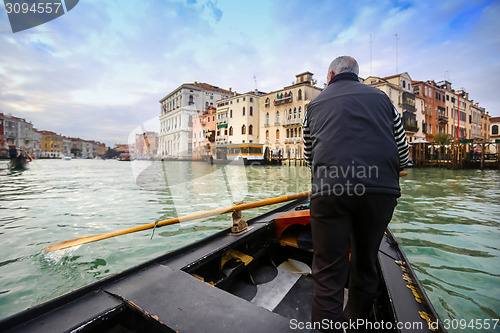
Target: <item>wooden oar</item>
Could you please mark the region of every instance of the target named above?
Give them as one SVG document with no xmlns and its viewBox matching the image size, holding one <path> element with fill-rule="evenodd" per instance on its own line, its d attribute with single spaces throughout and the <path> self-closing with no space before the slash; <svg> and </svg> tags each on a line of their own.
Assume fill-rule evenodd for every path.
<svg viewBox="0 0 500 333">
<path fill-rule="evenodd" d="M 107 233 L 64 241 L 50 246 L 44 249 L 45 252 L 50 252 L 80 245 L 105 239 L 135 232 L 178 223 L 182 222 L 189 221 L 211 216 L 214 216 L 231 212 L 238 210 L 244 210 L 293 200 L 303 198 L 310 196 L 311 191 L 307 191 L 259 201 L 222 208 L 204 212 L 197 213 L 181 217 L 164 220 L 156 223 L 151 223 L 136 227 Z"/>
<path fill-rule="evenodd" d="M 169 219 L 132 228 L 86 237 L 65 241 L 52 245 L 44 249 L 45 252 L 50 252 L 80 245 L 130 233 L 136 232 L 178 223 L 213 216 L 219 215 L 239 210 L 245 210 L 293 200 L 308 197 L 311 195 L 311 191 L 307 191 L 259 201 L 222 208 L 204 212 L 197 213 L 181 217 Z M 402 171 L 399 173 L 400 177 L 405 176 L 409 173 Z"/>
</svg>

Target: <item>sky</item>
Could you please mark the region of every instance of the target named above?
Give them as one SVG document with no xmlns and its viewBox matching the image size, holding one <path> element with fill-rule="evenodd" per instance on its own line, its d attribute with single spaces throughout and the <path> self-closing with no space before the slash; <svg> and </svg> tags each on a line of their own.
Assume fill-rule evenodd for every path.
<svg viewBox="0 0 500 333">
<path fill-rule="evenodd" d="M 280 89 L 293 83 L 297 74 L 307 71 L 313 72 L 320 88 L 325 83 L 327 68 L 336 56 L 349 55 L 358 60 L 361 78 L 371 75 L 382 77 L 407 72 L 413 80 L 449 80 L 455 89 L 465 88 L 471 98 L 493 116 L 500 116 L 500 101 L 497 96 L 500 67 L 500 0 L 420 0 L 416 1 L 384 0 L 371 1 L 305 0 L 268 1 L 200 0 L 81 0 L 71 11 L 45 24 L 16 33 L 12 32 L 4 5 L 0 5 L 0 112 L 20 117 L 32 122 L 36 128 L 53 131 L 67 136 L 103 142 L 110 146 L 116 143 L 126 143 L 131 131 L 161 114 L 159 100 L 184 83 L 203 82 L 242 93 L 257 89 L 266 92 Z"/>
</svg>

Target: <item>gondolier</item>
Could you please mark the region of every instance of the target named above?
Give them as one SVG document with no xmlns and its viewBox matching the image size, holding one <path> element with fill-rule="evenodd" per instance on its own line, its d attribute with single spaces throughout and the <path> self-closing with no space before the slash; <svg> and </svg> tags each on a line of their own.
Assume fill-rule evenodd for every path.
<svg viewBox="0 0 500 333">
<path fill-rule="evenodd" d="M 408 161 L 408 145 L 400 117 L 387 95 L 375 88 L 360 83 L 358 76 L 359 68 L 355 59 L 344 56 L 334 60 L 329 67 L 327 79 L 328 87 L 308 104 L 303 126 L 304 136 L 304 155 L 312 173 L 311 223 L 315 255 L 312 268 L 314 289 L 312 308 L 312 321 L 319 322 L 326 319 L 336 322 L 368 318 L 377 289 L 378 281 L 376 262 L 377 251 L 396 204 L 396 200 L 400 195 L 398 172 L 404 168 Z M 349 288 L 347 305 L 343 311 L 344 288 L 347 284 Z M 349 247 L 351 247 L 351 258 L 349 261 Z"/>
</svg>

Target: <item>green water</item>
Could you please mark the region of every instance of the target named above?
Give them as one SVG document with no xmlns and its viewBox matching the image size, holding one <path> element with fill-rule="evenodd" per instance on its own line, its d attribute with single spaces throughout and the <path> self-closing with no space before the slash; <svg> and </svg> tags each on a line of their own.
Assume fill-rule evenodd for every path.
<svg viewBox="0 0 500 333">
<path fill-rule="evenodd" d="M 0 319 L 5 317 L 204 237 L 231 226 L 230 215 L 164 227 L 155 231 L 153 238 L 151 231 L 135 233 L 44 255 L 41 249 L 60 241 L 132 227 L 162 219 L 228 206 L 238 200 L 253 201 L 308 190 L 310 174 L 305 167 L 247 167 L 231 165 L 224 168 L 197 162 L 156 162 L 138 161 L 130 162 L 87 160 L 38 160 L 25 172 L 9 172 L 6 162 L 0 162 Z M 399 201 L 391 226 L 442 319 L 495 319 L 500 317 L 499 293 L 500 271 L 499 215 L 500 171 L 413 169 L 401 182 L 403 194 Z M 244 212 L 244 218 L 249 219 L 273 207 L 264 207 Z M 457 329 L 450 327 L 449 332 L 470 332 L 471 328 L 461 329 L 456 320 Z"/>
</svg>

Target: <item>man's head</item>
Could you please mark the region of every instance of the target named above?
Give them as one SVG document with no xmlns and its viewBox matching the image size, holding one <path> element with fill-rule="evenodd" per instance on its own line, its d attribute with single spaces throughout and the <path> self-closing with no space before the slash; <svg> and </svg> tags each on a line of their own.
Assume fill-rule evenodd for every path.
<svg viewBox="0 0 500 333">
<path fill-rule="evenodd" d="M 349 56 L 341 56 L 332 61 L 332 63 L 330 64 L 327 76 L 327 83 L 329 84 L 335 75 L 342 73 L 353 73 L 359 76 L 359 66 L 356 60 Z"/>
</svg>

